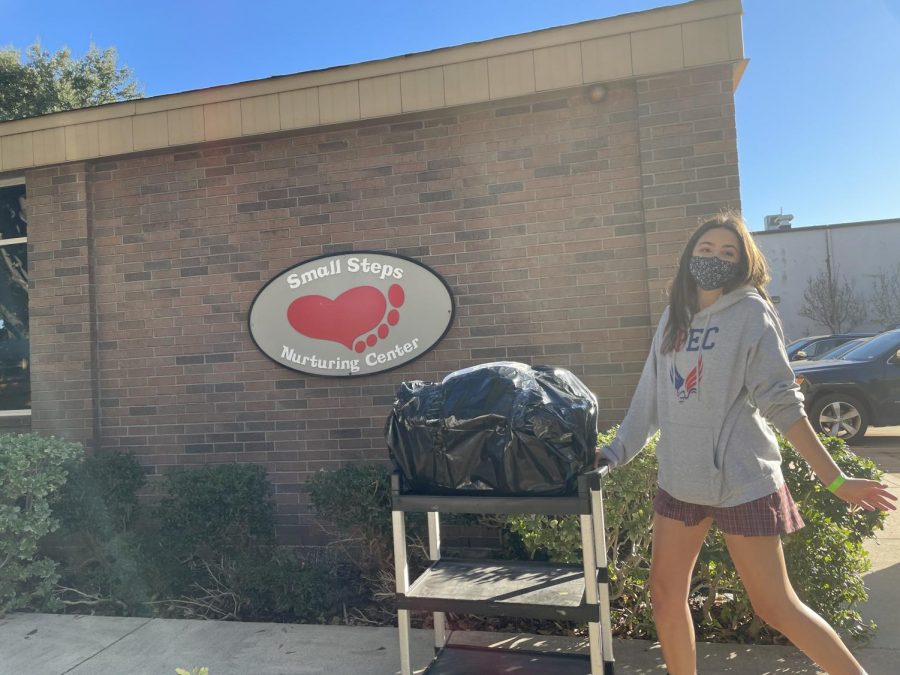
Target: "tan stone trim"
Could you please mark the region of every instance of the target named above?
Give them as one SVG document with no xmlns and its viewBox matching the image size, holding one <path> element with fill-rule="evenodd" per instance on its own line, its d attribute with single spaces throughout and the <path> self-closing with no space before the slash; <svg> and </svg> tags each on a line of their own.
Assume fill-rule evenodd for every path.
<svg viewBox="0 0 900 675">
<path fill-rule="evenodd" d="M 24 185 L 26 181 L 23 175 L 13 176 L 4 178 L 0 178 L 0 187 L 6 187 L 18 185 Z"/>
<path fill-rule="evenodd" d="M 224 139 L 229 139 L 496 100 L 588 84 L 644 76 L 714 64 L 743 62 L 740 0 L 698 0 L 684 4 L 384 60 L 144 99 L 0 123 L 0 172 Z"/>
</svg>

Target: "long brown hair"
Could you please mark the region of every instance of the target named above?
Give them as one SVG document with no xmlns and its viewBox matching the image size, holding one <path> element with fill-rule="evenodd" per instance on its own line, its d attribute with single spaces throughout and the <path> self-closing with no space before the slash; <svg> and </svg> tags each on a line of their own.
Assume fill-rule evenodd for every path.
<svg viewBox="0 0 900 675">
<path fill-rule="evenodd" d="M 698 300 L 697 285 L 689 270 L 689 264 L 695 248 L 702 235 L 712 229 L 720 228 L 730 230 L 738 239 L 740 251 L 737 274 L 723 289 L 723 293 L 728 293 L 741 286 L 752 285 L 767 302 L 772 302 L 764 287 L 770 280 L 769 270 L 764 256 L 757 246 L 740 214 L 735 211 L 726 211 L 700 224 L 691 236 L 682 253 L 677 273 L 671 283 L 669 290 L 669 314 L 661 348 L 663 353 L 675 351 L 680 337 L 687 333 L 693 316 L 698 310 Z"/>
</svg>

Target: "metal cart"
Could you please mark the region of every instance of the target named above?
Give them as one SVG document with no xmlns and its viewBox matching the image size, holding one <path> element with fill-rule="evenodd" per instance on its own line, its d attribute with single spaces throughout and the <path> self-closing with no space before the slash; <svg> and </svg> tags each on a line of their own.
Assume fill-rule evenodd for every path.
<svg viewBox="0 0 900 675">
<path fill-rule="evenodd" d="M 576 495 L 555 497 L 447 496 L 406 493 L 399 472 L 392 477 L 392 520 L 396 575 L 396 590 L 402 675 L 412 675 L 410 656 L 410 610 L 433 611 L 435 657 L 424 673 L 428 675 L 484 675 L 507 672 L 523 675 L 614 675 L 614 663 L 610 619 L 606 540 L 603 513 L 602 485 L 608 474 L 608 467 L 603 466 L 578 477 Z M 583 566 L 524 561 L 451 559 L 441 557 L 440 513 L 523 514 L 579 514 L 583 556 Z M 589 622 L 590 656 L 529 651 L 507 650 L 448 644 L 445 612 Z M 432 562 L 428 569 L 410 585 L 407 558 L 405 519 L 406 512 L 427 512 L 429 557 Z"/>
</svg>

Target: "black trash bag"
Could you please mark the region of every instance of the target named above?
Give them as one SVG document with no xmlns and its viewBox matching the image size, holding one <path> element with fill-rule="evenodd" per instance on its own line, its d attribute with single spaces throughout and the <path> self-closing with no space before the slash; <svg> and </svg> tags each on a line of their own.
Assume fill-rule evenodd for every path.
<svg viewBox="0 0 900 675">
<path fill-rule="evenodd" d="M 450 373 L 441 383 L 402 382 L 384 430 L 392 461 L 402 474 L 405 486 L 411 492 L 429 494 L 490 494 L 511 496 L 558 495 L 575 493 L 577 475 L 592 467 L 597 439 L 597 400 L 593 393 L 569 371 L 559 368 L 526 365 L 514 362 L 494 362 Z"/>
</svg>

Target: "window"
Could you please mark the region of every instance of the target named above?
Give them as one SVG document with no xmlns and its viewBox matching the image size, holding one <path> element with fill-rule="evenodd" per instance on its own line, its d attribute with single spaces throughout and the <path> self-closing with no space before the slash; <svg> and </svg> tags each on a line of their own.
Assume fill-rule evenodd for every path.
<svg viewBox="0 0 900 675">
<path fill-rule="evenodd" d="M 810 357 L 822 355 L 831 350 L 844 343 L 847 340 L 838 338 L 838 339 L 821 340 L 811 345 L 805 350 Z"/>
<path fill-rule="evenodd" d="M 874 337 L 863 345 L 852 350 L 846 355 L 846 360 L 855 361 L 871 361 L 877 358 L 888 357 L 900 348 L 900 331 L 895 330 L 886 332 Z"/>
<path fill-rule="evenodd" d="M 812 341 L 808 338 L 803 338 L 796 340 L 787 345 L 786 350 L 787 354 L 792 361 L 798 352 L 804 349 L 805 346 Z"/>
<path fill-rule="evenodd" d="M 30 411 L 31 403 L 27 258 L 27 210 L 24 184 L 0 186 L 0 414 Z"/>
</svg>

